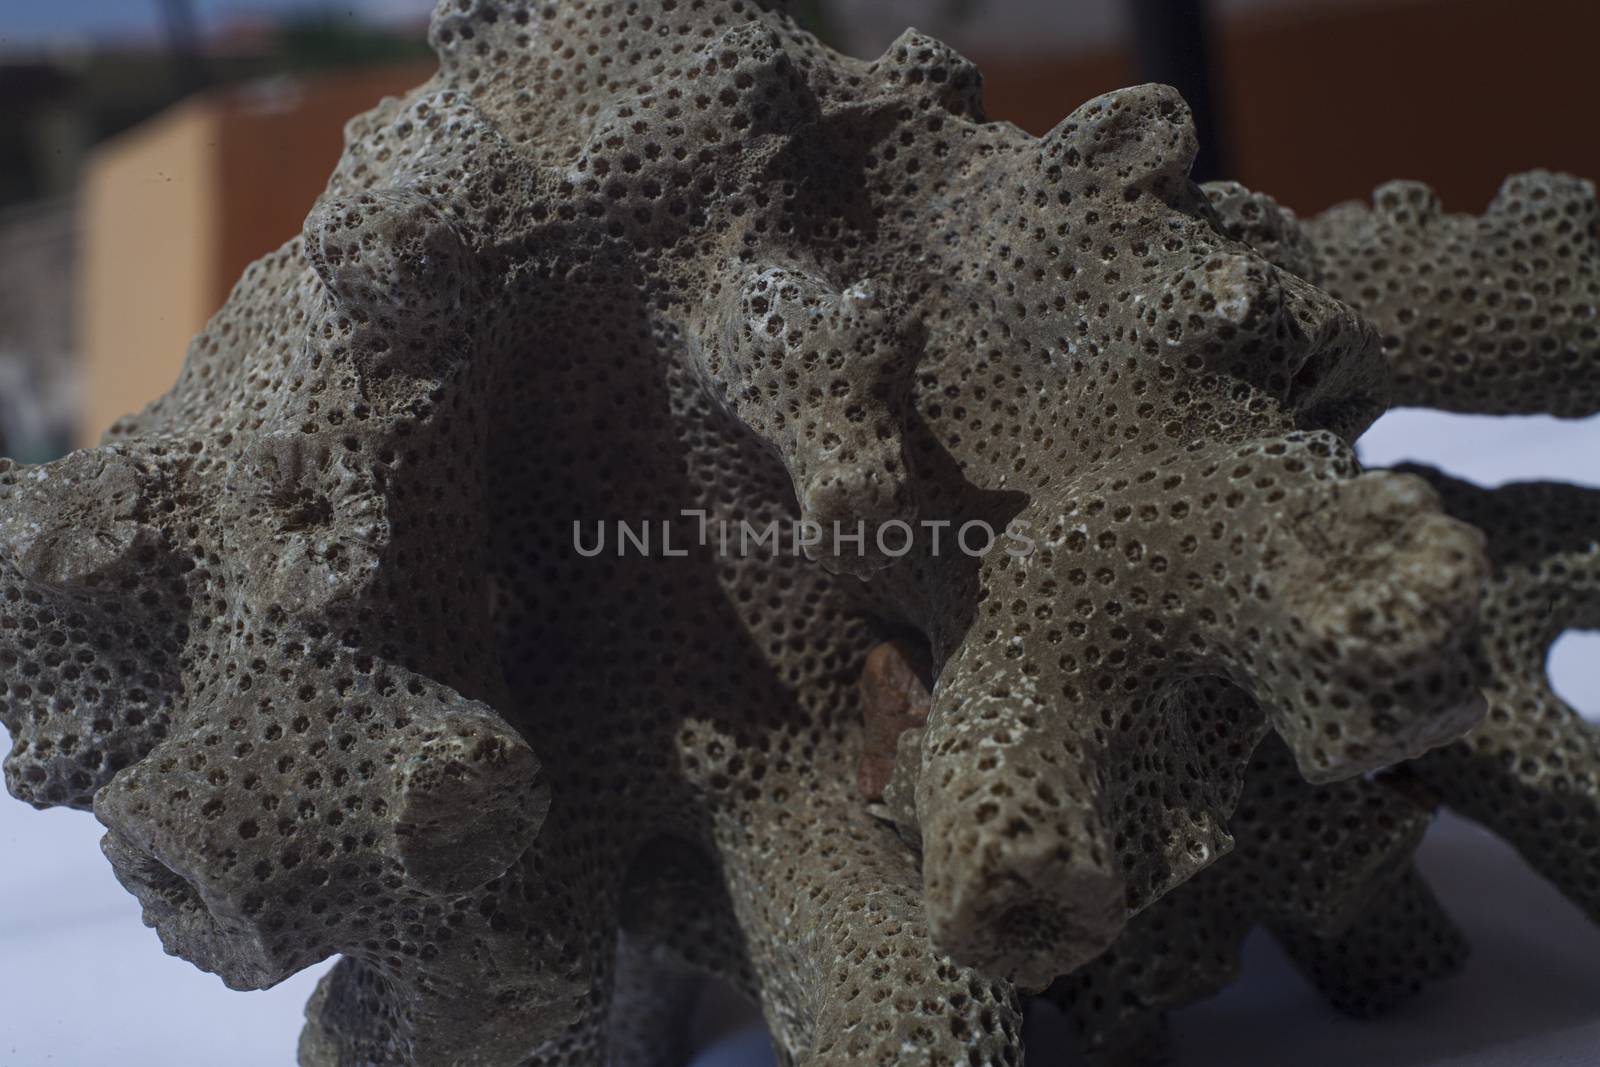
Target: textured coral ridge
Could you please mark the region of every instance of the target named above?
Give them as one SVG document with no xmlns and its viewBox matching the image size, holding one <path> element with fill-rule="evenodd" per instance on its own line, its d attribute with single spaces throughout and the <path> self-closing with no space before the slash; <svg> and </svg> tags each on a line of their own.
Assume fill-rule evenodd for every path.
<svg viewBox="0 0 1600 1067">
<path fill-rule="evenodd" d="M 1051 988 L 1050 996 L 1073 1020 L 1094 1063 L 1140 1066 L 1165 1056 L 1165 1012 L 1214 994 L 1233 980 L 1246 934 L 1265 926 L 1334 1006 L 1357 1016 L 1379 1013 L 1461 967 L 1468 946 L 1408 862 L 1432 809 L 1442 801 L 1500 835 L 1592 919 L 1600 918 L 1600 734 L 1550 689 L 1544 667 L 1551 643 L 1567 629 L 1600 629 L 1600 492 L 1560 484 L 1519 484 L 1488 491 L 1422 467 L 1407 468 L 1436 487 L 1448 512 L 1486 533 L 1491 569 L 1471 658 L 1490 711 L 1467 736 L 1374 779 L 1313 786 L 1291 773 L 1282 746 L 1268 742 L 1258 748 L 1230 826 L 1237 843 L 1231 856 L 1137 916 L 1109 951 Z M 1600 275 L 1599 214 L 1590 182 L 1536 171 L 1508 179 L 1483 219 L 1441 216 L 1432 192 L 1417 183 L 1391 183 L 1374 194 L 1375 212 L 1345 204 L 1304 225 L 1268 197 L 1227 182 L 1206 186 L 1224 230 L 1305 279 L 1328 285 L 1376 319 L 1401 375 L 1395 401 L 1488 414 L 1551 408 L 1575 416 L 1595 413 L 1589 369 L 1600 359 L 1595 278 Z M 1199 683 L 1185 697 L 1210 715 L 1239 716 L 1249 705 L 1243 693 Z M 1517 322 L 1486 321 L 1484 309 L 1516 307 Z M 1518 395 L 1509 384 L 1518 381 L 1544 392 Z M 1508 236 L 1505 220 L 1520 220 L 1520 232 Z M 1439 240 L 1418 238 L 1421 223 Z"/>
<path fill-rule="evenodd" d="M 1281 745 L 1269 741 L 1258 748 L 1230 828 L 1237 838 L 1235 852 L 1137 916 L 1110 950 L 1052 988 L 1049 995 L 1071 1015 L 1096 1063 L 1137 1065 L 1157 1060 L 1165 1050 L 1163 1014 L 1221 990 L 1235 977 L 1245 935 L 1264 925 L 1335 1006 L 1358 1016 L 1384 1011 L 1429 981 L 1453 973 L 1465 959 L 1466 943 L 1408 862 L 1433 806 L 1442 801 L 1504 838 L 1590 918 L 1600 922 L 1600 732 L 1551 690 L 1543 668 L 1551 643 L 1567 629 L 1600 629 L 1600 491 L 1550 483 L 1527 483 L 1486 490 L 1422 468 L 1408 468 L 1435 484 L 1450 512 L 1487 532 L 1492 571 L 1482 607 L 1485 626 L 1472 656 L 1490 708 L 1485 720 L 1461 739 L 1378 777 L 1311 787 L 1295 774 Z M 1239 715 L 1247 703 L 1238 692 L 1197 685 L 1187 699 L 1217 715 Z"/>
<path fill-rule="evenodd" d="M 110 859 L 169 949 L 249 989 L 340 953 L 310 1006 L 300 1056 L 307 1065 L 593 1063 L 604 1057 L 613 990 L 621 996 L 614 1052 L 662 1056 L 674 1043 L 647 1030 L 683 1014 L 665 978 L 687 963 L 726 974 L 761 1001 L 783 1056 L 800 1063 L 1018 1062 L 1019 998 L 1102 953 L 1135 916 L 1234 846 L 1227 823 L 1259 739 L 1275 782 L 1294 771 L 1326 788 L 1456 739 L 1482 716 L 1476 606 L 1489 572 L 1481 539 L 1415 475 L 1360 472 L 1349 443 L 1388 403 L 1388 366 L 1374 326 L 1307 279 L 1305 234 L 1257 240 L 1187 179 L 1195 135 L 1173 92 L 1145 85 L 1089 101 L 1043 140 L 983 119 L 977 72 L 941 44 L 911 31 L 871 63 L 834 56 L 768 6 L 743 0 L 529 3 L 448 0 L 433 21 L 438 77 L 351 124 L 346 154 L 300 238 L 255 265 L 193 347 L 175 389 L 89 452 L 3 474 L 5 724 L 15 737 L 7 784 L 24 801 L 94 808 Z M 573 520 L 671 518 L 686 508 L 731 521 L 1022 523 L 1036 541 L 1027 558 L 933 549 L 769 557 L 579 555 Z M 861 799 L 861 669 L 879 641 L 906 636 L 930 650 L 927 723 L 899 734 L 882 820 Z M 1228 715 L 1193 695 L 1227 692 Z"/>
</svg>

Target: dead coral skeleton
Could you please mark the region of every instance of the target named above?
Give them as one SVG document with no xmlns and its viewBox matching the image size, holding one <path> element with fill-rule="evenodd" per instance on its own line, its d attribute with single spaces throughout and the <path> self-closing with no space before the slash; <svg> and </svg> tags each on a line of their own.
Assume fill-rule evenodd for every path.
<svg viewBox="0 0 1600 1067">
<path fill-rule="evenodd" d="M 1596 514 L 1589 493 L 1556 487 L 1481 493 L 1429 474 L 1361 470 L 1351 443 L 1392 402 L 1573 415 L 1600 409 L 1594 189 L 1542 173 L 1514 178 L 1483 219 L 1446 216 L 1414 185 L 1303 224 L 1261 194 L 1188 180 L 1196 142 L 1184 103 L 1159 85 L 1129 88 L 1086 102 L 1043 139 L 984 119 L 978 71 L 943 44 L 911 31 L 870 63 L 833 55 L 768 2 L 445 0 L 431 28 L 442 68 L 429 83 L 351 123 L 346 152 L 301 237 L 252 266 L 191 350 L 175 388 L 89 451 L 0 474 L 0 585 L 9 789 L 22 801 L 91 809 L 107 828 L 105 852 L 169 950 L 247 989 L 342 955 L 312 1001 L 299 1055 L 305 1065 L 592 1064 L 612 1053 L 654 1063 L 682 1047 L 684 973 L 719 973 L 759 1000 L 784 1059 L 811 1064 L 1018 1063 L 1021 996 L 1055 985 L 1105 1055 L 1143 1055 L 1129 1029 L 1223 983 L 1242 932 L 1265 923 L 1344 1007 L 1377 1009 L 1455 963 L 1461 944 L 1408 863 L 1433 794 L 1492 825 L 1594 914 L 1594 737 L 1545 687 L 1536 664 L 1554 625 L 1595 625 Z M 574 551 L 572 522 L 674 516 L 688 509 L 715 523 L 1027 523 L 1034 553 L 872 553 L 607 555 Z"/>
</svg>

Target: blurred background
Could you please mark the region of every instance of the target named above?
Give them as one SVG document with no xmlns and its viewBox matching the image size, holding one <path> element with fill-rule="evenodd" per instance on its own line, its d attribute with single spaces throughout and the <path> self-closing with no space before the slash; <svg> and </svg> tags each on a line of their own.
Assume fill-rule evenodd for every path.
<svg viewBox="0 0 1600 1067">
<path fill-rule="evenodd" d="M 339 153 L 347 119 L 427 78 L 433 63 L 423 37 L 432 0 L 8 0 L 0 8 L 0 337 L 0 451 L 33 461 L 94 440 L 119 415 L 142 406 L 173 381 L 188 341 L 223 300 L 245 265 L 294 235 Z M 1205 143 L 1197 177 L 1233 177 L 1305 214 L 1368 192 L 1383 180 L 1406 176 L 1434 184 L 1451 210 L 1480 211 L 1504 175 L 1536 166 L 1600 176 L 1600 139 L 1582 122 L 1594 97 L 1591 63 L 1600 32 L 1600 5 L 1588 0 L 865 0 L 795 0 L 796 10 L 824 39 L 857 56 L 876 56 L 908 24 L 945 38 L 981 65 L 990 114 L 1042 134 L 1089 96 L 1140 80 L 1163 80 L 1182 88 L 1200 117 Z"/>
<path fill-rule="evenodd" d="M 219 306 L 246 264 L 293 236 L 337 157 L 348 118 L 425 80 L 434 65 L 424 40 L 431 0 L 0 0 L 0 453 L 37 463 L 94 441 L 118 415 L 141 408 L 175 380 L 188 341 Z M 1400 177 L 1430 182 L 1451 211 L 1481 211 L 1505 174 L 1542 166 L 1600 179 L 1600 139 L 1594 131 L 1600 3 L 1583 0 L 793 0 L 799 17 L 839 50 L 876 56 L 909 24 L 947 40 L 981 66 L 989 114 L 1042 134 L 1089 96 L 1149 79 L 1178 84 L 1196 110 L 1205 143 L 1196 177 L 1233 177 L 1306 215 Z M 91 816 L 0 803 L 0 1067 L 56 1063 L 288 1065 L 313 972 L 266 993 L 238 994 L 162 952 L 99 856 Z M 1592 1064 L 1600 1053 L 1600 936 L 1502 847 L 1466 825 L 1446 818 L 1423 852 L 1425 867 L 1450 883 L 1444 899 L 1479 944 L 1479 959 L 1450 992 L 1377 1027 L 1362 1027 L 1328 1013 L 1267 943 L 1253 944 L 1240 987 L 1179 1017 L 1180 1064 L 1281 1062 L 1288 1046 L 1301 1067 L 1329 1064 Z M 1400 410 L 1385 417 L 1360 444 L 1369 463 L 1423 460 L 1484 484 L 1551 477 L 1600 487 L 1600 420 L 1478 419 Z M 1554 684 L 1579 708 L 1600 714 L 1600 634 L 1568 634 L 1551 653 Z M 711 1063 L 771 1063 L 762 1033 L 714 1012 L 704 1021 L 707 1039 L 726 1038 Z"/>
</svg>

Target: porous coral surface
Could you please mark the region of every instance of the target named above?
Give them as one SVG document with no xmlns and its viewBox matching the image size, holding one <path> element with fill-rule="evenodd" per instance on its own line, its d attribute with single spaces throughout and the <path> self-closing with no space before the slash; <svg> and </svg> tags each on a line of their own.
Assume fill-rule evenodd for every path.
<svg viewBox="0 0 1600 1067">
<path fill-rule="evenodd" d="M 872 62 L 835 56 L 771 4 L 742 0 L 445 0 L 432 23 L 439 75 L 351 124 L 346 152 L 301 236 L 249 269 L 164 398 L 114 427 L 100 447 L 0 478 L 7 783 L 20 800 L 92 809 L 107 828 L 104 851 L 169 950 L 247 989 L 340 954 L 311 1003 L 299 1053 L 305 1065 L 573 1064 L 666 1061 L 682 1046 L 684 968 L 720 973 L 756 998 L 788 1063 L 1018 1063 L 1021 996 L 1087 964 L 1123 982 L 1117 961 L 1174 916 L 1207 915 L 1228 879 L 1283 878 L 1211 933 L 1225 954 L 1251 922 L 1274 924 L 1347 1007 L 1389 996 L 1349 992 L 1371 944 L 1396 945 L 1395 909 L 1428 899 L 1406 864 L 1426 811 L 1364 775 L 1404 760 L 1447 800 L 1515 788 L 1527 815 L 1502 828 L 1572 893 L 1593 892 L 1593 855 L 1536 828 L 1542 804 L 1592 822 L 1593 756 L 1526 724 L 1536 686 L 1504 674 L 1535 640 L 1480 632 L 1480 597 L 1509 573 L 1470 505 L 1453 518 L 1418 474 L 1361 471 L 1351 442 L 1392 401 L 1391 380 L 1425 382 L 1493 296 L 1521 316 L 1459 350 L 1500 377 L 1554 390 L 1595 362 L 1592 188 L 1532 175 L 1506 201 L 1559 207 L 1532 254 L 1498 222 L 1413 221 L 1467 265 L 1481 240 L 1507 281 L 1467 301 L 1364 285 L 1408 254 L 1433 265 L 1426 241 L 1351 211 L 1305 228 L 1264 196 L 1189 181 L 1195 133 L 1175 92 L 1145 85 L 1088 101 L 1043 139 L 984 119 L 977 70 L 946 46 L 911 30 Z M 907 649 L 896 710 L 877 715 L 870 652 L 887 640 Z M 1317 807 L 1353 813 L 1342 837 L 1308 860 L 1292 845 Z M 1552 589 L 1594 548 L 1578 534 L 1547 546 Z M 1510 782 L 1476 766 L 1541 743 L 1540 767 Z M 720 534 L 776 524 L 778 545 L 725 551 Z"/>
</svg>

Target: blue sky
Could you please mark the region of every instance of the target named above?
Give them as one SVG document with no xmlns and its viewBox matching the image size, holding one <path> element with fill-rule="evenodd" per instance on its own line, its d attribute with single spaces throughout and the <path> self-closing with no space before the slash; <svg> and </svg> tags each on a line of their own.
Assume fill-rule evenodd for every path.
<svg viewBox="0 0 1600 1067">
<path fill-rule="evenodd" d="M 163 25 L 160 0 L 5 0 L 0 3 L 0 46 L 12 48 L 41 45 L 82 36 L 100 37 L 151 36 L 160 33 Z M 239 15 L 280 14 L 309 10 L 333 12 L 378 20 L 405 19 L 426 15 L 433 8 L 433 0 L 191 0 L 203 30 L 212 29 Z"/>
</svg>

